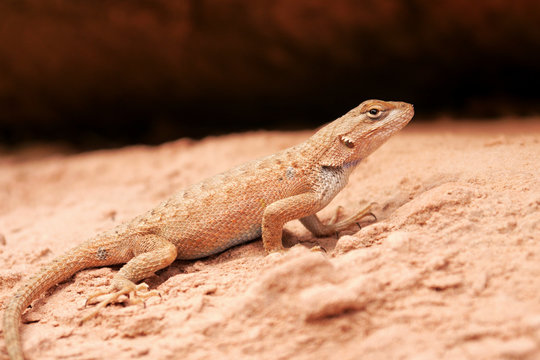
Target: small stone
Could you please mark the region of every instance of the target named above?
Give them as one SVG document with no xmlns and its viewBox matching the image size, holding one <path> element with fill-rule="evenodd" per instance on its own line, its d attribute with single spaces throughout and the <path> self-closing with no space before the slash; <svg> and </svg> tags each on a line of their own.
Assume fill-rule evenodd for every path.
<svg viewBox="0 0 540 360">
<path fill-rule="evenodd" d="M 535 330 L 540 330 L 540 314 L 534 315 L 531 314 L 531 315 L 526 318 L 525 320 L 525 324 L 529 327 Z"/>
<path fill-rule="evenodd" d="M 5 237 L 1 232 L 0 235 L 0 245 L 4 245 L 5 246 L 7 242 Z"/>
<path fill-rule="evenodd" d="M 445 255 L 437 255 L 432 258 L 426 262 L 425 269 L 425 270 L 430 272 L 432 271 L 444 269 L 450 263 Z"/>
<path fill-rule="evenodd" d="M 497 137 L 489 139 L 483 143 L 485 147 L 491 147 L 506 144 L 508 144 L 508 141 L 506 137 L 502 135 Z"/>
<path fill-rule="evenodd" d="M 400 231 L 394 231 L 388 236 L 384 242 L 390 248 L 395 251 L 406 251 L 410 250 L 410 234 L 406 232 Z"/>
<path fill-rule="evenodd" d="M 459 275 L 444 275 L 442 276 L 436 277 L 432 279 L 426 280 L 424 283 L 427 287 L 437 291 L 447 290 L 445 289 L 460 287 L 463 283 L 463 278 Z"/>
<path fill-rule="evenodd" d="M 520 338 L 511 340 L 501 344 L 500 349 L 501 354 L 509 358 L 522 358 L 533 353 L 537 349 L 536 344 L 532 339 L 526 338 Z"/>
<path fill-rule="evenodd" d="M 200 291 L 205 295 L 211 295 L 215 294 L 217 290 L 217 286 L 214 284 L 208 284 L 210 285 L 205 285 L 201 287 Z"/>
<path fill-rule="evenodd" d="M 472 282 L 472 289 L 475 295 L 477 295 L 481 293 L 487 286 L 488 282 L 488 275 L 485 273 L 481 273 L 476 276 L 476 277 Z"/>
</svg>

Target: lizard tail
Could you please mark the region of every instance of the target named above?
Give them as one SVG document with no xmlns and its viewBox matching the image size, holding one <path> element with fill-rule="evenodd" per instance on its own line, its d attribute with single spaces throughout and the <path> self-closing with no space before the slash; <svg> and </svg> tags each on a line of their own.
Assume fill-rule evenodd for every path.
<svg viewBox="0 0 540 360">
<path fill-rule="evenodd" d="M 19 328 L 20 319 L 23 311 L 29 306 L 32 301 L 48 289 L 53 286 L 69 278 L 78 271 L 83 269 L 89 267 L 87 261 L 91 247 L 88 241 L 58 257 L 41 269 L 38 273 L 28 280 L 18 289 L 5 308 L 3 320 L 3 326 L 4 338 L 9 356 L 11 360 L 22 360 L 24 359 Z"/>
</svg>

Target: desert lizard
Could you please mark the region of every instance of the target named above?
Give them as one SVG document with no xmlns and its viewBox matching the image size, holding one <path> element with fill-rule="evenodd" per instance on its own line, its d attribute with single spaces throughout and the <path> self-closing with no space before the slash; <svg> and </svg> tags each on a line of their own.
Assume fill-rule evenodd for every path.
<svg viewBox="0 0 540 360">
<path fill-rule="evenodd" d="M 315 214 L 327 205 L 347 183 L 350 174 L 359 163 L 411 120 L 414 113 L 412 105 L 406 103 L 368 100 L 338 119 L 324 126 L 305 142 L 266 157 L 249 162 L 184 189 L 146 213 L 90 239 L 55 259 L 34 276 L 24 282 L 5 307 L 3 322 L 4 336 L 9 356 L 13 360 L 24 359 L 19 329 L 21 315 L 34 299 L 51 287 L 67 279 L 82 269 L 117 264 L 125 264 L 114 277 L 109 289 L 90 296 L 108 295 L 94 310 L 92 315 L 122 295 L 128 295 L 131 302 L 136 302 L 155 294 L 145 283 L 135 284 L 171 264 L 176 259 L 197 259 L 221 252 L 231 247 L 261 237 L 264 248 L 268 253 L 283 251 L 282 230 L 285 223 L 297 218 L 315 236 L 331 235 L 349 227 L 370 213 L 369 206 L 343 220 L 324 225 Z"/>
</svg>

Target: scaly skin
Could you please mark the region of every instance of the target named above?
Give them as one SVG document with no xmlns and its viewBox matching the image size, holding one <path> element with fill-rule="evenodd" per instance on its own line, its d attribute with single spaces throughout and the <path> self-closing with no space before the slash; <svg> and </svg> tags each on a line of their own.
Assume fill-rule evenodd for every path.
<svg viewBox="0 0 540 360">
<path fill-rule="evenodd" d="M 316 236 L 330 235 L 345 229 L 369 213 L 369 207 L 340 222 L 324 225 L 315 214 L 327 205 L 347 183 L 349 176 L 358 163 L 379 147 L 393 134 L 405 126 L 412 118 L 414 113 L 412 105 L 406 103 L 368 100 L 338 119 L 328 124 L 303 143 L 264 158 L 252 161 L 212 177 L 179 192 L 152 210 L 107 232 L 97 235 L 49 263 L 19 288 L 6 307 L 3 321 L 4 337 L 9 355 L 12 360 L 24 359 L 19 330 L 21 314 L 33 300 L 49 288 L 67 279 L 82 269 L 115 264 L 125 264 L 115 276 L 110 288 L 92 295 L 89 300 L 99 295 L 109 294 L 87 318 L 93 316 L 103 307 L 116 300 L 121 295 L 129 295 L 133 302 L 156 294 L 147 290 L 146 284 L 134 285 L 139 281 L 168 266 L 176 259 L 197 259 L 221 252 L 233 246 L 261 237 L 266 252 L 284 251 L 281 240 L 283 225 L 290 220 L 297 219 Z"/>
</svg>

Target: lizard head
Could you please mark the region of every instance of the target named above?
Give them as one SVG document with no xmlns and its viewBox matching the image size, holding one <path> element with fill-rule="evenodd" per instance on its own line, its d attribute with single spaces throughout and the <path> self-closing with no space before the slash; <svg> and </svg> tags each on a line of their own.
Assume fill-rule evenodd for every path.
<svg viewBox="0 0 540 360">
<path fill-rule="evenodd" d="M 412 118 L 414 114 L 413 106 L 407 103 L 376 100 L 367 100 L 338 119 L 319 130 L 313 137 L 314 141 L 326 143 L 325 149 L 321 156 L 320 161 L 323 166 L 354 166 L 378 148 L 392 135 L 404 127 Z"/>
</svg>

